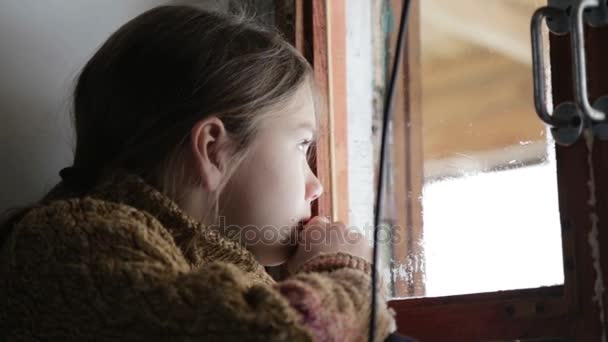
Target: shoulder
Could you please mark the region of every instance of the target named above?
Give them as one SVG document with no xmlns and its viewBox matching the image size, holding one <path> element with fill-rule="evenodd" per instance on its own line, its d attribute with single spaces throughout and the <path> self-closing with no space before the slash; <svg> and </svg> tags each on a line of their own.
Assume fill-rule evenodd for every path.
<svg viewBox="0 0 608 342">
<path fill-rule="evenodd" d="M 132 258 L 138 255 L 152 256 L 173 264 L 183 258 L 170 234 L 161 223 L 148 213 L 123 204 L 88 197 L 65 200 L 59 200 L 32 209 L 19 221 L 15 225 L 8 243 L 9 252 L 19 259 L 43 259 L 59 261 L 67 263 L 80 262 L 88 258 Z"/>
<path fill-rule="evenodd" d="M 170 237 L 167 231 L 154 217 L 147 213 L 126 205 L 88 197 L 65 200 L 58 200 L 42 206 L 31 209 L 16 225 L 14 229 L 16 233 L 30 233 L 48 235 L 70 236 L 74 234 L 83 234 L 92 235 L 102 233 L 111 233 L 118 236 L 123 235 L 131 237 L 138 235 L 146 235 L 150 233 Z"/>
<path fill-rule="evenodd" d="M 46 226 L 60 226 L 65 229 L 82 229 L 92 225 L 107 224 L 111 222 L 118 223 L 129 223 L 134 226 L 145 225 L 155 226 L 159 224 L 152 216 L 146 213 L 129 206 L 118 203 L 88 197 L 63 200 L 57 200 L 44 205 L 33 208 L 18 222 L 16 223 L 16 227 L 22 229 L 39 229 Z"/>
</svg>

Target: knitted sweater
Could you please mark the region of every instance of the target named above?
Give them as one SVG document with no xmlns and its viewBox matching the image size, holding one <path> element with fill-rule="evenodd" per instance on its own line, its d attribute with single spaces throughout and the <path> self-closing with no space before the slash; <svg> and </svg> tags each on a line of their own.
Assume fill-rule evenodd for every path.
<svg viewBox="0 0 608 342">
<path fill-rule="evenodd" d="M 240 244 L 216 233 L 188 217 L 175 203 L 134 175 L 106 177 L 86 196 L 51 202 L 32 209 L 14 225 L 12 231 L 0 248 L 0 341 L 58 340 L 187 341 L 360 341 L 366 340 L 370 305 L 370 265 L 366 260 L 344 253 L 322 254 L 306 262 L 299 270 L 282 281 L 275 281 L 249 251 Z M 378 310 L 377 340 L 382 341 L 395 329 L 394 312 L 380 299 Z"/>
</svg>

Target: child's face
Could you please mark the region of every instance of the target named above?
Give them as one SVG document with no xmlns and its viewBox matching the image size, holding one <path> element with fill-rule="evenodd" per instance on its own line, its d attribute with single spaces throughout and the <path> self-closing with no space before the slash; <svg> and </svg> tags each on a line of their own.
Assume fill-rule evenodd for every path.
<svg viewBox="0 0 608 342">
<path fill-rule="evenodd" d="M 322 186 L 310 168 L 307 159 L 307 149 L 315 137 L 316 125 L 315 110 L 309 86 L 303 86 L 294 95 L 290 103 L 280 114 L 263 123 L 258 138 L 252 143 L 250 156 L 239 167 L 226 188 L 221 215 L 225 218 L 226 225 L 236 225 L 241 227 L 241 239 L 263 265 L 268 266 L 284 263 L 295 246 L 286 244 L 296 233 L 300 222 L 311 217 L 311 202 L 320 196 L 323 190 Z"/>
</svg>

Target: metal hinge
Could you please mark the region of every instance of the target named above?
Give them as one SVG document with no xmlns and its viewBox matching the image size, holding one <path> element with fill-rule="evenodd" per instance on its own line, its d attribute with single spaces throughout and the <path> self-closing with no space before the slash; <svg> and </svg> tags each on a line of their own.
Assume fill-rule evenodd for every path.
<svg viewBox="0 0 608 342">
<path fill-rule="evenodd" d="M 535 108 L 540 119 L 551 126 L 551 130 L 555 140 L 559 144 L 568 146 L 577 141 L 585 129 L 591 129 L 598 138 L 608 141 L 608 95 L 599 98 L 593 105 L 589 103 L 587 85 L 587 69 L 585 51 L 584 32 L 585 24 L 596 27 L 608 25 L 608 0 L 549 0 L 548 6 L 537 9 L 532 18 L 531 28 L 534 86 Z M 542 35 L 542 22 L 547 22 L 547 26 L 553 34 L 561 35 L 570 33 L 571 41 L 574 79 L 575 102 L 564 102 L 555 106 L 555 110 L 551 110 L 547 97 L 546 78 L 543 52 Z"/>
</svg>

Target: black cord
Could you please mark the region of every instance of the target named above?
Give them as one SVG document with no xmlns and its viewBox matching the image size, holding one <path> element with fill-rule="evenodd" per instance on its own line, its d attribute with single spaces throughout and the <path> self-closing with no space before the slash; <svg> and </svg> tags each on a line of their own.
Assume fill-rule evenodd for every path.
<svg viewBox="0 0 608 342">
<path fill-rule="evenodd" d="M 401 16 L 397 44 L 395 53 L 390 81 L 387 88 L 386 96 L 384 106 L 381 136 L 381 144 L 375 208 L 373 232 L 373 249 L 372 264 L 371 309 L 369 335 L 368 342 L 374 342 L 376 319 L 376 306 L 377 298 L 376 294 L 378 250 L 377 243 L 380 219 L 382 200 L 382 193 L 384 177 L 384 167 L 387 141 L 388 127 L 392 110 L 392 102 L 395 90 L 395 85 L 402 56 L 402 52 L 405 41 L 407 22 L 410 4 L 410 0 L 404 0 Z"/>
</svg>

